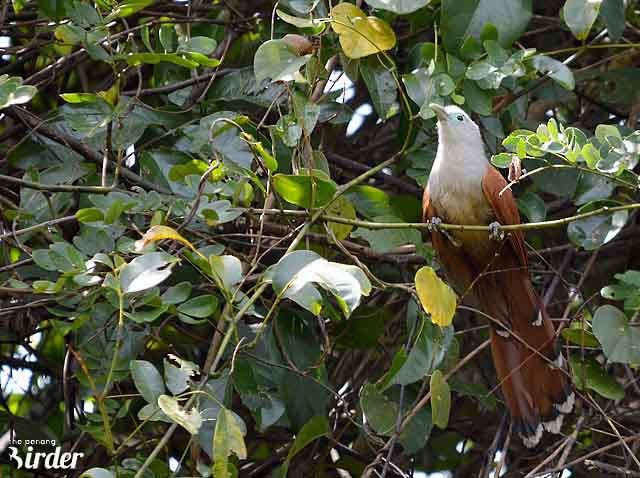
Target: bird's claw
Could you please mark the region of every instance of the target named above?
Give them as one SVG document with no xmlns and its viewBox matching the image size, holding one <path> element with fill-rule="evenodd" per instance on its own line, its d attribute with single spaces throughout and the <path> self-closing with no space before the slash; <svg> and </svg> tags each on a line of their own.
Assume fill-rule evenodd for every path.
<svg viewBox="0 0 640 478">
<path fill-rule="evenodd" d="M 438 230 L 438 226 L 443 223 L 442 219 L 436 216 L 435 216 L 431 218 L 427 224 L 427 228 L 429 232 L 433 232 Z"/>
<path fill-rule="evenodd" d="M 504 239 L 505 235 L 504 231 L 502 229 L 502 225 L 498 222 L 492 222 L 489 226 L 489 235 L 490 239 L 497 241 L 501 241 Z"/>
</svg>

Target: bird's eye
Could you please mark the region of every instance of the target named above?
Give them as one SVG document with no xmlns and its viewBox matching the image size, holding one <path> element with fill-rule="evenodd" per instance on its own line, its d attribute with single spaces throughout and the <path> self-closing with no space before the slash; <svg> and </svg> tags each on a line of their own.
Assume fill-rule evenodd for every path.
<svg viewBox="0 0 640 478">
<path fill-rule="evenodd" d="M 463 121 L 464 119 L 463 115 L 459 115 L 455 118 L 459 121 Z"/>
</svg>

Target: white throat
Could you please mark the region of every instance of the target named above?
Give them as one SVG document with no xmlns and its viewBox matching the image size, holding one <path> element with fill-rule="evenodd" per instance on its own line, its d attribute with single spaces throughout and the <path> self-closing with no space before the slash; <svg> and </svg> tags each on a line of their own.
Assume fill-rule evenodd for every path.
<svg viewBox="0 0 640 478">
<path fill-rule="evenodd" d="M 484 145 L 478 131 L 470 131 L 463 137 L 439 124 L 438 129 L 439 143 L 429 182 L 433 179 L 451 185 L 462 182 L 467 184 L 474 183 L 480 184 L 489 166 L 488 160 L 484 151 Z"/>
<path fill-rule="evenodd" d="M 480 215 L 476 215 L 488 207 L 482 188 L 482 181 L 490 165 L 484 152 L 484 146 L 478 130 L 468 131 L 465 138 L 449 130 L 446 125 L 438 125 L 439 141 L 436 157 L 430 174 L 428 183 L 429 195 L 435 206 L 448 216 L 451 221 L 469 224 L 473 220 L 481 221 Z"/>
</svg>

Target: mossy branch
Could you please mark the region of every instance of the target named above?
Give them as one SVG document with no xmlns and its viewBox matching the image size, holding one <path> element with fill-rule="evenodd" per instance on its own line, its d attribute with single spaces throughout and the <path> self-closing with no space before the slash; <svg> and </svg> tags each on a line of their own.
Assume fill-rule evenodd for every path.
<svg viewBox="0 0 640 478">
<path fill-rule="evenodd" d="M 490 232 L 491 228 L 487 225 L 471 225 L 449 224 L 445 223 L 435 224 L 428 222 L 412 223 L 394 222 L 388 223 L 367 221 L 323 214 L 318 219 L 330 222 L 372 229 L 417 229 L 459 231 L 483 231 Z M 632 203 L 627 205 L 617 206 L 607 206 L 590 211 L 559 219 L 539 222 L 526 223 L 514 225 L 503 225 L 499 228 L 505 232 L 520 230 L 534 230 L 558 227 L 580 220 L 595 216 L 631 210 L 640 209 L 640 203 Z M 310 213 L 298 210 L 260 209 L 247 209 L 246 213 L 308 217 Z"/>
</svg>

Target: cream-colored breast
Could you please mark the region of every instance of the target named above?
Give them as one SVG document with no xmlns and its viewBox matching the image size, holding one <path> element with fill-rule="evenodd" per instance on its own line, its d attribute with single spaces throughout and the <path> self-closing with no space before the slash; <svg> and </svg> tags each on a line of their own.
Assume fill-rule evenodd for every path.
<svg viewBox="0 0 640 478">
<path fill-rule="evenodd" d="M 491 217 L 491 207 L 484 195 L 482 184 L 483 174 L 472 174 L 468 171 L 457 171 L 456 164 L 450 164 L 443 167 L 434 168 L 429 179 L 429 196 L 435 208 L 443 221 L 455 224 L 486 225 Z"/>
<path fill-rule="evenodd" d="M 444 223 L 474 225 L 487 225 L 495 220 L 492 209 L 484 195 L 482 187 L 482 180 L 486 171 L 486 162 L 474 161 L 463 162 L 455 161 L 437 161 L 431 173 L 428 186 L 430 200 L 438 215 Z M 450 231 L 450 235 L 456 240 L 457 245 L 461 246 L 474 256 L 482 257 L 492 253 L 492 246 L 487 232 L 457 231 Z"/>
</svg>

